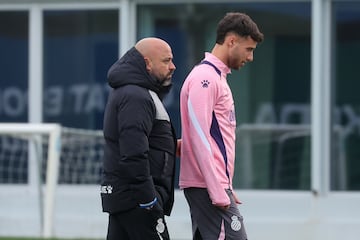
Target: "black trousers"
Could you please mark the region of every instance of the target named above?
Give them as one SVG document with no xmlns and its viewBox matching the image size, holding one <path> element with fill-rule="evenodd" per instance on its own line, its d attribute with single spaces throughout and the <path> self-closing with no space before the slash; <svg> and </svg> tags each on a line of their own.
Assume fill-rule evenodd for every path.
<svg viewBox="0 0 360 240">
<path fill-rule="evenodd" d="M 150 210 L 140 208 L 136 208 L 128 211 L 109 215 L 108 231 L 107 236 L 107 240 L 168 240 L 170 239 L 166 223 L 164 217 L 163 213 L 156 206 Z"/>
</svg>

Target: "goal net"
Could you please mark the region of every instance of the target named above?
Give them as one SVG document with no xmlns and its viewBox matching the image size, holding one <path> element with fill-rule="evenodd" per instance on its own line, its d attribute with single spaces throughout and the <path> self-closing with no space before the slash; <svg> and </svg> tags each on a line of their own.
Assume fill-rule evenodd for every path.
<svg viewBox="0 0 360 240">
<path fill-rule="evenodd" d="M 60 184 L 99 184 L 100 180 L 101 164 L 103 144 L 102 131 L 85 130 L 62 127 L 56 124 L 2 123 L 0 125 L 0 197 L 8 198 L 9 193 L 18 191 L 22 193 L 27 193 L 36 196 L 38 205 L 39 233 L 44 237 L 51 237 L 53 234 L 53 221 L 54 215 L 55 193 L 56 187 Z M 7 203 L 9 208 L 10 207 L 21 200 L 21 199 Z M 19 208 L 17 205 L 13 208 Z M 27 206 L 31 208 L 36 206 Z M 5 207 L 6 204 L 1 204 Z"/>
<path fill-rule="evenodd" d="M 234 177 L 234 187 L 244 189 L 255 188 L 259 189 L 298 190 L 311 190 L 311 125 L 289 124 L 244 124 L 239 126 L 236 131 L 237 147 L 236 173 Z M 331 165 L 332 185 L 342 189 L 346 187 L 346 158 L 344 146 L 344 134 L 341 126 L 335 126 L 332 132 L 332 154 Z"/>
</svg>

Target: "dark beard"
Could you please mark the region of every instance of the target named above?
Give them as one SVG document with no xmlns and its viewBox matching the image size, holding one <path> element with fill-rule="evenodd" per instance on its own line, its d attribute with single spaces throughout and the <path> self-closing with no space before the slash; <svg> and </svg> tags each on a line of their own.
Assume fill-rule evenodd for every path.
<svg viewBox="0 0 360 240">
<path fill-rule="evenodd" d="M 166 77 L 161 79 L 157 78 L 156 77 L 157 82 L 162 86 L 165 86 L 173 84 L 171 82 L 171 78 L 168 78 Z"/>
<path fill-rule="evenodd" d="M 160 90 L 158 95 L 161 100 L 169 93 L 172 87 L 172 83 L 169 83 L 171 84 L 164 86 L 165 85 L 161 85 Z"/>
</svg>

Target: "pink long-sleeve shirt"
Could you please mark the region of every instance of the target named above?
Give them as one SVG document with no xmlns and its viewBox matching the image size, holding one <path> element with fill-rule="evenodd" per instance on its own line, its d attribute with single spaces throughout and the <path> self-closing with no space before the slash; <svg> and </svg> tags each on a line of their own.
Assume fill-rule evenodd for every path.
<svg viewBox="0 0 360 240">
<path fill-rule="evenodd" d="M 181 189 L 192 187 L 207 188 L 211 200 L 214 205 L 226 205 L 230 204 L 230 200 L 224 189 L 232 189 L 232 180 L 234 172 L 235 148 L 235 134 L 236 124 L 234 104 L 232 93 L 227 82 L 226 77 L 231 71 L 222 61 L 210 53 L 205 53 L 205 58 L 203 63 L 195 66 L 186 79 L 182 87 L 180 97 L 180 101 L 182 132 L 182 138 L 179 185 Z"/>
</svg>

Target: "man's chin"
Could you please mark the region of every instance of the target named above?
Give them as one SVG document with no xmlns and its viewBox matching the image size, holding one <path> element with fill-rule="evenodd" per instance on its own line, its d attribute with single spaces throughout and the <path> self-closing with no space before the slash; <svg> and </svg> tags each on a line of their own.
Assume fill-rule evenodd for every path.
<svg viewBox="0 0 360 240">
<path fill-rule="evenodd" d="M 169 79 L 165 79 L 167 80 L 163 81 L 162 85 L 166 87 L 167 86 L 173 85 L 172 84 L 172 79 L 171 78 Z"/>
</svg>

